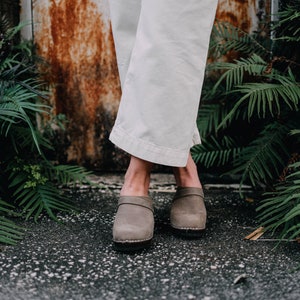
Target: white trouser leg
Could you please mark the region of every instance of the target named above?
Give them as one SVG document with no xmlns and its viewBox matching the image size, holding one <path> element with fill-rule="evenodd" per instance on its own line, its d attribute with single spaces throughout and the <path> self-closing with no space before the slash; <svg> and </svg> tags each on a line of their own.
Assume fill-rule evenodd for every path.
<svg viewBox="0 0 300 300">
<path fill-rule="evenodd" d="M 217 0 L 189 0 L 185 1 L 173 0 L 110 0 L 112 24 L 122 87 L 122 97 L 116 122 L 110 136 L 111 141 L 130 154 L 145 160 L 160 164 L 181 167 L 186 165 L 190 148 L 193 144 L 200 143 L 199 133 L 196 129 L 196 120 L 204 74 L 210 34 L 215 15 Z"/>
<path fill-rule="evenodd" d="M 110 10 L 111 22 L 113 33 L 118 66 L 119 74 L 122 88 L 124 83 L 124 82 L 128 69 L 133 48 L 135 43 L 138 24 L 140 15 L 141 5 L 141 0 L 109 0 Z"/>
</svg>

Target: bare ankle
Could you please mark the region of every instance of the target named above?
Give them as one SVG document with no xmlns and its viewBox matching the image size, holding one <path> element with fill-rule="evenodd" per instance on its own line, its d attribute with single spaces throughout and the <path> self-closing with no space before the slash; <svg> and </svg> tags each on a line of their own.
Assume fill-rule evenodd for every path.
<svg viewBox="0 0 300 300">
<path fill-rule="evenodd" d="M 128 176 L 126 174 L 123 186 L 120 192 L 121 196 L 147 196 L 148 194 L 149 187 L 150 183 L 150 173 L 148 177 L 143 174 L 136 173 L 136 174 Z"/>
<path fill-rule="evenodd" d="M 131 157 L 130 163 L 125 176 L 124 184 L 121 190 L 121 196 L 147 196 L 149 188 L 150 182 L 150 175 L 152 167 L 152 163 L 139 159 L 135 157 Z"/>
<path fill-rule="evenodd" d="M 177 186 L 186 187 L 197 187 L 202 188 L 201 182 L 200 182 L 198 174 L 197 167 L 192 158 L 190 154 L 186 167 L 181 167 L 173 168 L 175 178 Z"/>
</svg>

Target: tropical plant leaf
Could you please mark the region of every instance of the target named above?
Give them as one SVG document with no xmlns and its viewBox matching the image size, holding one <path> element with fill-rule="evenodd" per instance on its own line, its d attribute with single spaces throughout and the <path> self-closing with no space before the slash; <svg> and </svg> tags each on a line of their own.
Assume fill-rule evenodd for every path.
<svg viewBox="0 0 300 300">
<path fill-rule="evenodd" d="M 230 93 L 241 93 L 242 97 L 237 102 L 232 109 L 224 119 L 219 126 L 219 128 L 227 123 L 232 121 L 236 113 L 244 107 L 247 107 L 247 117 L 249 121 L 254 116 L 260 118 L 266 118 L 267 115 L 273 117 L 276 115 L 281 113 L 283 107 L 288 108 L 292 111 L 299 111 L 300 87 L 299 83 L 295 81 L 295 78 L 290 71 L 289 74 L 285 76 L 276 75 L 277 83 L 261 82 L 246 83 L 240 86 L 238 86 Z M 266 77 L 270 77 L 268 74 Z"/>
<path fill-rule="evenodd" d="M 25 103 L 13 101 L 12 97 L 10 102 L 0 103 L 0 121 L 2 120 L 0 131 L 0 135 L 7 136 L 12 126 L 13 125 L 21 121 L 25 122 L 30 130 L 32 138 L 36 147 L 39 152 L 41 152 L 36 133 L 35 127 L 27 111 L 31 109 L 31 112 L 40 112 L 47 113 L 42 106 L 36 105 L 36 106 L 27 102 Z M 17 95 L 14 96 L 18 97 Z"/>
<path fill-rule="evenodd" d="M 23 211 L 26 215 L 26 220 L 33 216 L 34 221 L 37 221 L 41 214 L 45 212 L 54 220 L 58 221 L 56 214 L 57 211 L 64 212 L 69 212 L 76 211 L 75 207 L 66 196 L 63 196 L 60 190 L 49 181 L 43 184 L 38 184 L 33 187 L 24 188 L 19 188 L 15 191 L 14 196 L 16 200 L 20 201 L 19 206 L 23 207 Z"/>
<path fill-rule="evenodd" d="M 222 81 L 225 80 L 226 84 L 226 91 L 230 91 L 234 86 L 242 85 L 245 75 L 252 76 L 263 76 L 269 64 L 259 56 L 254 53 L 248 58 L 242 58 L 234 60 L 234 62 L 217 62 L 210 65 L 209 69 L 216 70 L 220 70 L 225 71 L 220 77 L 218 81 L 215 83 L 214 90 L 218 88 Z"/>
<path fill-rule="evenodd" d="M 279 20 L 277 24 L 274 24 L 272 30 L 273 30 L 279 33 L 277 33 L 277 37 L 275 37 L 275 40 L 280 40 L 290 42 L 300 42 L 300 29 L 299 25 L 300 21 L 300 12 L 299 10 L 300 8 L 298 3 L 298 9 L 294 9 L 298 2 L 295 1 L 294 5 L 289 5 L 282 11 L 278 13 L 277 17 Z"/>
<path fill-rule="evenodd" d="M 16 216 L 20 215 L 14 212 L 14 206 L 0 199 L 0 243 L 3 243 L 11 245 L 16 245 L 17 241 L 21 239 L 24 233 L 24 229 L 19 226 L 18 226 L 12 221 L 8 219 L 4 216 Z"/>
<path fill-rule="evenodd" d="M 289 131 L 288 127 L 275 121 L 274 123 L 267 124 L 263 130 L 256 139 L 252 141 L 249 145 L 242 150 L 236 158 L 234 162 L 235 168 L 229 172 L 232 173 L 242 173 L 241 186 L 248 178 L 252 185 L 256 187 L 259 182 L 265 183 L 277 176 L 283 168 L 288 155 L 288 150 L 286 145 L 282 141 Z"/>
<path fill-rule="evenodd" d="M 24 165 L 24 162 L 20 161 L 13 161 L 9 166 L 10 174 L 8 178 L 9 182 L 9 188 L 13 190 L 13 196 L 15 200 L 22 209 L 26 216 L 26 219 L 33 217 L 36 222 L 42 213 L 47 213 L 52 219 L 57 220 L 56 214 L 58 211 L 69 212 L 77 210 L 71 202 L 54 183 L 53 179 L 47 177 L 47 172 L 44 171 L 44 164 L 48 165 L 49 170 L 51 166 L 49 162 L 40 163 L 35 165 Z"/>
<path fill-rule="evenodd" d="M 300 211 L 299 196 L 300 172 L 298 164 L 294 165 L 295 161 L 299 161 L 300 125 L 299 107 L 300 87 L 299 57 L 298 52 L 300 39 L 299 35 L 300 5 L 299 1 L 283 1 L 280 6 L 281 12 L 276 16 L 274 24 L 263 24 L 271 28 L 271 35 L 259 36 L 259 31 L 253 34 L 248 34 L 228 23 L 216 22 L 211 37 L 211 57 L 220 58 L 218 62 L 212 64 L 207 68 L 211 78 L 204 84 L 203 93 L 204 105 L 201 106 L 197 123 L 204 143 L 192 149 L 195 160 L 205 166 L 216 167 L 220 164 L 220 158 L 226 157 L 224 166 L 221 170 L 227 169 L 230 174 L 237 174 L 241 176 L 240 184 L 249 181 L 253 187 L 264 186 L 269 188 L 280 179 L 281 183 L 275 186 L 275 192 L 266 195 L 267 199 L 261 205 L 259 211 L 262 223 L 266 229 L 289 239 L 298 238 L 300 234 Z M 226 136 L 230 136 L 234 142 L 234 146 L 238 151 L 229 155 L 228 148 L 221 140 Z M 230 61 L 232 55 L 238 59 Z"/>
<path fill-rule="evenodd" d="M 39 68 L 37 68 L 32 43 L 24 43 L 14 38 L 24 24 L 11 28 L 5 18 L 0 18 L 0 24 L 1 39 L 0 44 L 0 163 L 0 192 L 11 192 L 10 202 L 15 204 L 16 208 L 0 199 L 0 241 L 9 244 L 14 244 L 22 235 L 20 228 L 9 219 L 10 216 L 32 218 L 37 221 L 41 214 L 47 213 L 52 219 L 57 220 L 56 212 L 69 212 L 74 210 L 74 206 L 61 190 L 61 185 L 89 183 L 87 177 L 89 173 L 81 167 L 67 166 L 55 166 L 45 155 L 42 150 L 53 150 L 49 136 L 54 136 L 51 126 L 44 125 L 41 131 L 38 116 L 51 113 L 50 107 L 44 104 L 48 98 L 48 93 L 44 83 L 40 78 Z M 23 209 L 22 213 L 15 213 L 21 209 Z M 63 120 L 61 116 L 56 120 Z M 50 114 L 50 119 L 54 117 Z"/>
<path fill-rule="evenodd" d="M 224 166 L 240 153 L 241 148 L 236 145 L 232 138 L 224 136 L 221 141 L 219 141 L 213 137 L 207 140 L 202 139 L 202 144 L 196 146 L 192 148 L 192 155 L 196 163 L 200 163 L 206 167 L 209 168 L 213 166 Z"/>
<path fill-rule="evenodd" d="M 218 57 L 228 53 L 228 52 L 233 50 L 248 54 L 253 52 L 261 56 L 270 56 L 271 52 L 263 45 L 257 39 L 255 35 L 251 35 L 238 28 L 227 22 L 222 22 L 217 20 L 213 28 L 211 36 L 210 50 L 212 54 Z"/>
<path fill-rule="evenodd" d="M 227 113 L 228 113 L 226 109 L 222 103 L 203 103 L 199 111 L 198 116 L 197 123 L 200 133 L 202 137 L 206 137 L 207 135 L 216 134 L 217 130 L 218 127 L 222 120 L 226 117 Z"/>
<path fill-rule="evenodd" d="M 0 214 L 7 214 L 11 215 L 14 214 L 14 210 L 13 212 L 14 206 L 0 199 Z"/>
<path fill-rule="evenodd" d="M 5 140 L 7 141 L 6 150 L 11 152 L 6 154 L 6 160 L 10 160 L 14 156 L 23 154 L 22 155 L 24 158 L 27 157 L 31 159 L 38 155 L 43 157 L 43 153 L 38 153 L 36 146 L 33 139 L 31 129 L 21 126 L 14 125 L 10 130 L 6 139 Z M 50 141 L 38 130 L 34 129 L 37 140 L 41 148 L 50 150 L 54 149 Z M 28 153 L 24 153 L 22 149 L 28 149 Z"/>
<path fill-rule="evenodd" d="M 84 168 L 80 166 L 68 165 L 64 165 L 60 164 L 60 165 L 53 166 L 48 169 L 49 178 L 50 178 L 54 181 L 56 181 L 64 185 L 88 183 L 92 185 L 92 184 L 88 178 L 88 176 L 92 174 L 92 172 L 88 171 Z"/>
<path fill-rule="evenodd" d="M 16 225 L 15 223 L 8 219 L 2 216 L 0 216 L 0 243 L 2 243 L 10 245 L 16 245 L 18 241 L 22 239 L 24 234 L 24 229 L 21 227 Z"/>
<path fill-rule="evenodd" d="M 285 178 L 287 179 L 276 186 L 274 192 L 265 193 L 266 199 L 263 200 L 261 205 L 257 209 L 259 213 L 259 220 L 266 229 L 275 233 L 279 230 L 279 236 L 282 238 L 292 239 L 300 236 L 300 162 L 296 162 L 288 167 L 293 170 L 291 174 Z"/>
</svg>

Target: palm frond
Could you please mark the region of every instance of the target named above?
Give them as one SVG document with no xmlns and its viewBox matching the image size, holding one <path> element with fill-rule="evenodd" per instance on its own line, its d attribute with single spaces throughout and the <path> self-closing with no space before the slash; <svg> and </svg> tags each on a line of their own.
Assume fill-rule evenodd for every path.
<svg viewBox="0 0 300 300">
<path fill-rule="evenodd" d="M 258 207 L 259 215 L 259 220 L 265 229 L 274 232 L 279 231 L 279 237 L 284 238 L 293 239 L 300 236 L 300 162 L 296 162 L 288 167 L 293 170 L 291 174 L 287 176 L 285 181 L 280 183 L 275 188 L 275 192 L 264 193 L 267 198 L 263 200 L 261 205 Z"/>
<path fill-rule="evenodd" d="M 13 222 L 5 217 L 6 216 L 17 215 L 14 211 L 14 206 L 0 199 L 0 243 L 3 243 L 11 245 L 16 245 L 17 241 L 21 239 L 23 235 L 24 229 L 19 226 L 18 226 Z"/>
<path fill-rule="evenodd" d="M 232 138 L 225 136 L 219 141 L 212 136 L 208 139 L 203 139 L 201 145 L 198 145 L 192 148 L 192 156 L 196 163 L 200 163 L 209 169 L 211 166 L 223 166 L 227 164 L 231 161 L 238 155 L 241 150 L 241 147 L 238 147 Z"/>
<path fill-rule="evenodd" d="M 92 172 L 91 171 L 87 171 L 84 167 L 71 165 L 57 165 L 55 166 L 47 164 L 48 165 L 45 165 L 47 175 L 50 180 L 58 183 L 64 185 L 74 185 L 78 184 L 87 183 L 93 185 L 93 183 L 89 181 L 88 176 L 92 174 Z"/>
<path fill-rule="evenodd" d="M 275 81 L 276 78 L 277 83 L 261 82 L 250 82 L 236 87 L 231 93 L 239 93 L 243 96 L 237 101 L 232 109 L 224 119 L 219 126 L 220 127 L 229 122 L 234 118 L 236 113 L 244 107 L 246 107 L 248 121 L 254 116 L 261 118 L 265 118 L 267 115 L 274 116 L 281 113 L 282 107 L 287 108 L 287 107 L 292 111 L 299 111 L 300 86 L 293 75 L 291 70 L 288 75 L 284 76 L 276 74 L 277 75 L 272 76 Z M 266 78 L 270 78 L 272 75 L 266 75 Z"/>
<path fill-rule="evenodd" d="M 241 52 L 247 54 L 253 53 L 254 52 L 258 55 L 264 56 L 268 56 L 272 53 L 268 49 L 258 42 L 254 35 L 249 34 L 227 22 L 216 21 L 212 31 L 211 38 L 210 48 L 212 55 L 219 57 L 227 53 L 232 50 Z"/>
<path fill-rule="evenodd" d="M 274 24 L 273 28 L 272 29 L 277 32 L 277 37 L 275 37 L 275 40 L 280 40 L 290 42 L 299 42 L 300 40 L 300 26 L 299 28 L 300 19 L 299 2 L 298 4 L 298 8 L 296 3 L 295 1 L 294 5 L 288 5 L 283 11 L 279 12 L 277 16 L 279 20 L 277 24 Z"/>
<path fill-rule="evenodd" d="M 1 199 L 0 197 L 0 213 L 3 214 L 3 213 L 8 214 L 14 214 L 13 210 L 14 208 L 14 206 L 2 200 Z"/>
<path fill-rule="evenodd" d="M 0 58 L 0 76 L 1 79 L 2 81 L 5 75 L 5 72 L 7 72 L 7 70 L 11 70 L 8 72 L 12 72 L 12 71 L 16 64 L 19 64 L 19 61 L 15 58 L 19 55 L 17 54 L 14 55 L 6 58 L 2 60 Z"/>
<path fill-rule="evenodd" d="M 24 234 L 24 229 L 21 227 L 16 225 L 15 223 L 8 219 L 2 216 L 0 216 L 0 243 L 2 243 L 10 245 L 16 245 L 19 240 L 21 240 Z"/>
<path fill-rule="evenodd" d="M 269 23 L 263 24 L 271 29 L 272 39 L 265 36 L 259 36 L 259 32 L 253 34 L 249 34 L 227 23 L 217 22 L 213 29 L 211 39 L 211 59 L 220 58 L 218 62 L 212 64 L 207 68 L 211 77 L 208 81 L 208 87 L 204 87 L 205 98 L 204 105 L 200 109 L 198 124 L 201 133 L 204 137 L 203 144 L 192 149 L 194 158 L 207 166 L 216 166 L 220 165 L 221 152 L 228 154 L 226 145 L 222 145 L 222 137 L 228 135 L 233 138 L 235 147 L 240 150 L 229 159 L 230 155 L 225 158 L 226 165 L 222 169 L 229 169 L 228 173 L 241 175 L 240 185 L 249 180 L 253 187 L 265 185 L 269 189 L 279 180 L 283 181 L 276 186 L 273 193 L 266 194 L 267 198 L 259 209 L 262 224 L 266 229 L 280 234 L 281 238 L 295 239 L 300 237 L 300 171 L 299 154 L 300 133 L 299 100 L 300 96 L 299 47 L 299 39 L 300 1 L 281 1 L 280 11 L 274 24 Z M 223 113 L 219 109 L 228 113 L 220 119 Z M 232 55 L 238 59 L 230 61 Z"/>
<path fill-rule="evenodd" d="M 22 235 L 19 228 L 8 218 L 12 216 L 32 218 L 37 221 L 41 214 L 46 213 L 53 219 L 57 220 L 57 212 L 69 212 L 74 210 L 74 206 L 61 190 L 61 185 L 81 183 L 89 183 L 87 177 L 89 173 L 80 167 L 62 166 L 54 166 L 43 153 L 44 149 L 52 149 L 52 144 L 49 137 L 53 129 L 44 125 L 44 130 L 39 131 L 37 118 L 41 115 L 51 113 L 50 107 L 43 104 L 48 97 L 44 82 L 39 79 L 41 75 L 36 65 L 36 60 L 31 43 L 24 43 L 14 38 L 24 24 L 11 28 L 5 19 L 0 19 L 0 30 L 1 34 L 0 47 L 0 156 L 0 177 L 0 192 L 7 191 L 11 194 L 10 201 L 15 204 L 16 208 L 7 203 L 0 200 L 0 242 L 13 245 Z M 21 208 L 22 212 L 17 215 L 15 211 Z"/>
<path fill-rule="evenodd" d="M 18 126 L 15 124 L 10 130 L 6 139 L 9 144 L 13 150 L 10 154 L 8 152 L 5 158 L 10 159 L 14 155 L 20 155 L 22 151 L 24 149 L 28 149 L 29 153 L 22 153 L 23 157 L 29 157 L 33 158 L 34 155 L 38 153 L 36 146 L 34 142 L 31 129 L 22 126 Z M 42 133 L 38 130 L 34 129 L 34 132 L 39 145 L 43 149 L 53 150 L 54 149 L 52 145 L 48 139 L 44 137 Z M 42 155 L 41 153 L 38 154 Z"/>
<path fill-rule="evenodd" d="M 291 130 L 290 134 L 293 135 L 298 135 L 299 138 L 300 134 L 300 129 L 295 129 Z"/>
<path fill-rule="evenodd" d="M 278 123 L 280 122 L 274 122 L 266 125 L 264 129 L 260 133 L 255 140 L 254 140 L 238 154 L 234 162 L 235 168 L 229 172 L 234 173 L 242 173 L 241 186 L 248 178 L 252 185 L 256 186 L 259 182 L 266 183 L 270 180 L 279 175 L 280 170 L 284 167 L 288 155 L 288 151 L 287 147 L 283 141 L 286 137 L 289 131 L 288 126 Z"/>
<path fill-rule="evenodd" d="M 23 208 L 23 211 L 26 215 L 26 221 L 32 216 L 36 222 L 41 214 L 46 212 L 52 219 L 58 221 L 56 214 L 57 211 L 64 212 L 71 212 L 76 210 L 75 207 L 66 196 L 63 196 L 62 192 L 58 188 L 48 181 L 48 182 L 31 187 L 21 186 L 15 191 L 13 196 L 20 201 L 19 205 Z"/>
<path fill-rule="evenodd" d="M 201 104 L 201 107 L 198 114 L 197 122 L 198 128 L 202 137 L 206 137 L 208 135 L 215 134 L 219 125 L 221 122 L 226 116 L 228 112 L 227 111 L 223 104 L 219 102 L 220 103 L 205 103 Z"/>
<path fill-rule="evenodd" d="M 48 113 L 48 108 L 46 105 L 38 104 L 31 101 L 36 98 L 36 93 L 30 90 L 26 89 L 20 85 L 19 86 L 15 85 L 15 86 L 3 89 L 0 82 L 0 90 L 5 91 L 1 93 L 0 108 L 0 134 L 6 136 L 13 125 L 19 122 L 24 122 L 30 130 L 33 140 L 39 152 L 40 152 L 40 148 L 38 140 L 34 126 L 30 114 L 35 113 Z"/>
<path fill-rule="evenodd" d="M 214 87 L 215 91 L 218 87 L 224 79 L 226 83 L 226 91 L 230 91 L 234 86 L 241 85 L 243 82 L 245 75 L 256 76 L 263 76 L 268 66 L 268 63 L 255 53 L 248 58 L 242 58 L 234 60 L 232 63 L 228 62 L 217 62 L 210 65 L 209 69 L 216 70 L 220 70 L 225 71 L 220 77 Z"/>
<path fill-rule="evenodd" d="M 31 23 L 28 21 L 24 21 L 22 22 L 21 22 L 17 25 L 12 27 L 10 26 L 6 26 L 5 31 L 4 29 L 5 36 L 4 38 L 8 40 L 12 40 L 21 29 L 25 26 L 29 25 Z"/>
<path fill-rule="evenodd" d="M 56 213 L 58 211 L 70 212 L 76 210 L 74 205 L 70 201 L 54 183 L 44 174 L 43 166 L 42 164 L 28 165 L 24 165 L 21 160 L 17 161 L 13 161 L 9 166 L 10 174 L 8 178 L 9 182 L 9 187 L 13 192 L 13 197 L 20 207 L 22 207 L 23 211 L 26 215 L 26 219 L 33 217 L 36 222 L 40 215 L 46 212 L 52 219 L 57 220 Z"/>
</svg>

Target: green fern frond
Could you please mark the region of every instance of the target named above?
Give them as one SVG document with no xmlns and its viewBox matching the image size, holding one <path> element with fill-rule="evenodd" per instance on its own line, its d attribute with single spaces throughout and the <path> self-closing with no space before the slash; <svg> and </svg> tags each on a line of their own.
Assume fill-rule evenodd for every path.
<svg viewBox="0 0 300 300">
<path fill-rule="evenodd" d="M 278 184 L 275 188 L 275 192 L 264 193 L 268 198 L 264 199 L 258 208 L 259 214 L 259 220 L 266 230 L 271 231 L 274 233 L 279 230 L 281 238 L 285 238 L 292 239 L 300 236 L 300 165 L 300 161 L 289 166 L 292 171 L 291 175 L 287 176 L 285 181 Z"/>
<path fill-rule="evenodd" d="M 31 102 L 36 97 L 36 93 L 33 92 L 20 86 L 15 86 L 8 88 L 2 89 L 0 82 L 0 90 L 5 91 L 1 93 L 0 104 L 0 134 L 6 136 L 13 125 L 20 121 L 25 123 L 30 130 L 33 140 L 39 152 L 40 152 L 40 148 L 34 125 L 30 116 L 31 113 L 48 113 L 48 107 L 44 105 Z"/>
<path fill-rule="evenodd" d="M 7 141 L 9 141 L 12 146 L 13 150 L 15 151 L 11 153 L 12 155 L 19 154 L 22 152 L 22 149 L 27 149 L 30 151 L 30 155 L 32 158 L 34 154 L 37 153 L 37 149 L 32 136 L 32 132 L 30 128 L 14 125 L 10 130 L 7 137 Z M 34 129 L 34 132 L 37 140 L 40 147 L 44 149 L 52 150 L 54 149 L 53 147 L 47 138 L 45 138 L 39 130 Z M 23 153 L 26 156 L 27 153 Z M 9 157 L 9 155 L 6 156 Z"/>
<path fill-rule="evenodd" d="M 273 30 L 278 31 L 279 31 L 280 35 L 281 36 L 275 37 L 275 40 L 280 40 L 290 42 L 299 42 L 300 40 L 300 26 L 299 28 L 300 18 L 299 4 L 298 2 L 298 7 L 295 1 L 294 5 L 288 5 L 283 11 L 279 12 L 277 16 L 279 20 L 278 23 L 273 26 Z"/>
<path fill-rule="evenodd" d="M 233 158 L 237 156 L 242 149 L 236 145 L 232 138 L 224 136 L 220 142 L 212 136 L 208 139 L 203 139 L 201 144 L 196 146 L 192 148 L 191 152 L 194 159 L 196 163 L 200 163 L 208 168 L 212 166 L 222 166 L 233 160 Z"/>
<path fill-rule="evenodd" d="M 7 40 L 10 40 L 14 38 L 19 31 L 25 26 L 30 25 L 30 22 L 28 21 L 24 21 L 22 22 L 21 22 L 17 25 L 12 27 L 7 24 L 5 29 L 3 30 L 5 37 L 3 37 Z M 2 20 L 6 19 L 4 18 L 6 17 L 2 17 Z"/>
<path fill-rule="evenodd" d="M 41 150 L 51 149 L 50 138 L 51 128 L 43 131 L 39 131 L 37 116 L 51 112 L 49 107 L 38 101 L 47 99 L 49 94 L 46 90 L 46 84 L 39 79 L 41 75 L 36 65 L 36 59 L 32 51 L 32 44 L 20 42 L 14 37 L 24 24 L 11 28 L 6 20 L 0 18 L 0 30 L 1 34 L 0 49 L 0 156 L 0 173 L 0 192 L 9 190 L 11 195 L 10 201 L 16 204 L 16 208 L 0 200 L 0 242 L 13 245 L 22 235 L 16 225 L 9 220 L 10 216 L 33 218 L 36 222 L 42 213 L 46 213 L 52 218 L 57 220 L 57 212 L 69 212 L 74 210 L 74 206 L 64 194 L 61 188 L 62 184 L 86 182 L 87 172 L 80 174 L 81 168 L 63 167 L 54 167 Z M 17 206 L 24 210 L 17 214 L 16 210 L 20 211 Z"/>
<path fill-rule="evenodd" d="M 280 170 L 284 167 L 285 160 L 288 156 L 288 149 L 284 142 L 283 142 L 289 131 L 288 127 L 277 122 L 274 122 L 266 125 L 264 129 L 260 133 L 255 140 L 254 140 L 240 152 L 234 163 L 235 168 L 229 172 L 242 174 L 241 185 L 248 179 L 249 179 L 252 185 L 256 186 L 258 182 L 266 183 L 270 180 L 279 175 Z"/>
<path fill-rule="evenodd" d="M 212 31 L 210 47 L 211 51 L 216 56 L 221 56 L 227 53 L 232 50 L 241 52 L 246 54 L 255 53 L 261 56 L 270 56 L 271 52 L 265 48 L 262 44 L 257 41 L 254 36 L 247 33 L 227 22 L 216 21 Z"/>
<path fill-rule="evenodd" d="M 13 197 L 20 207 L 22 207 L 27 219 L 33 216 L 34 220 L 37 221 L 40 215 L 45 212 L 53 219 L 57 220 L 55 213 L 58 211 L 70 212 L 75 210 L 75 208 L 67 197 L 63 195 L 61 190 L 47 177 L 45 176 L 42 164 L 30 165 L 21 164 L 22 160 L 16 161 L 9 165 L 10 174 L 8 178 L 9 182 L 9 188 L 13 190 Z"/>
<path fill-rule="evenodd" d="M 222 103 L 202 103 L 198 114 L 197 125 L 200 133 L 202 137 L 206 137 L 206 136 L 217 132 L 217 129 L 222 120 L 224 119 L 227 114 L 227 110 L 226 109 Z"/>
<path fill-rule="evenodd" d="M 238 86 L 230 93 L 241 93 L 242 97 L 237 102 L 218 127 L 221 127 L 228 122 L 232 121 L 236 113 L 244 107 L 246 107 L 248 121 L 254 116 L 261 118 L 265 118 L 269 113 L 273 118 L 276 114 L 280 114 L 282 107 L 287 107 L 292 111 L 299 111 L 300 86 L 291 73 L 287 76 L 275 75 L 272 77 L 277 79 L 277 83 L 261 82 L 246 83 L 240 86 Z M 265 77 L 270 77 L 269 75 Z"/>
<path fill-rule="evenodd" d="M 16 245 L 17 241 L 21 239 L 23 235 L 24 229 L 18 226 L 13 222 L 5 217 L 6 216 L 15 216 L 19 215 L 14 212 L 14 206 L 0 199 L 0 243 L 3 243 L 11 245 Z"/>
<path fill-rule="evenodd" d="M 49 164 L 45 166 L 47 175 L 48 174 L 49 179 L 63 185 L 74 185 L 78 184 L 87 183 L 91 185 L 93 185 L 94 184 L 89 181 L 88 176 L 92 174 L 92 172 L 88 171 L 84 168 L 79 166 L 65 165 L 58 165 L 54 166 Z"/>
<path fill-rule="evenodd" d="M 290 134 L 293 135 L 300 135 L 300 129 L 295 129 L 291 130 Z"/>
<path fill-rule="evenodd" d="M 18 60 L 16 59 L 18 55 L 17 53 L 16 55 L 15 55 L 11 57 L 7 57 L 6 59 L 0 60 L 0 78 L 2 81 L 5 77 L 5 72 L 8 72 L 7 70 L 11 70 L 9 72 L 12 73 L 13 69 L 16 64 L 19 64 Z"/>
<path fill-rule="evenodd" d="M 24 114 L 24 111 L 29 111 L 41 113 L 47 113 L 49 109 L 49 106 L 33 102 L 37 97 L 37 93 L 33 91 L 37 88 L 34 85 L 31 89 L 25 88 L 21 84 L 8 88 L 3 88 L 0 83 L 0 89 L 5 89 L 5 91 L 1 93 L 1 100 L 0 104 L 2 109 L 10 110 L 14 110 L 23 114 Z"/>
<path fill-rule="evenodd" d="M 13 211 L 14 207 L 14 206 L 2 200 L 1 199 L 0 197 L 0 213 L 10 214 L 10 215 L 15 213 Z"/>
<path fill-rule="evenodd" d="M 259 56 L 253 53 L 250 58 L 241 58 L 238 60 L 236 60 L 232 63 L 224 62 L 220 62 L 212 63 L 209 68 L 213 70 L 224 70 L 225 72 L 221 75 L 219 79 L 214 86 L 215 91 L 218 87 L 224 79 L 226 83 L 226 91 L 230 91 L 234 86 L 241 85 L 245 76 L 245 74 L 253 76 L 261 76 L 265 73 L 268 63 Z"/>
<path fill-rule="evenodd" d="M 22 239 L 24 234 L 24 230 L 22 227 L 18 226 L 13 222 L 2 216 L 0 216 L 0 243 L 2 243 L 10 245 L 16 245 L 17 242 Z"/>
<path fill-rule="evenodd" d="M 48 181 L 43 184 L 38 184 L 33 187 L 22 187 L 17 189 L 14 193 L 15 198 L 20 201 L 20 206 L 23 207 L 23 211 L 26 215 L 26 220 L 32 216 L 34 219 L 34 221 L 37 221 L 41 214 L 45 212 L 53 219 L 57 221 L 56 213 L 57 211 L 64 212 L 71 212 L 76 210 L 74 206 L 70 202 L 70 200 L 63 196 L 61 192 L 58 188 Z"/>
</svg>

